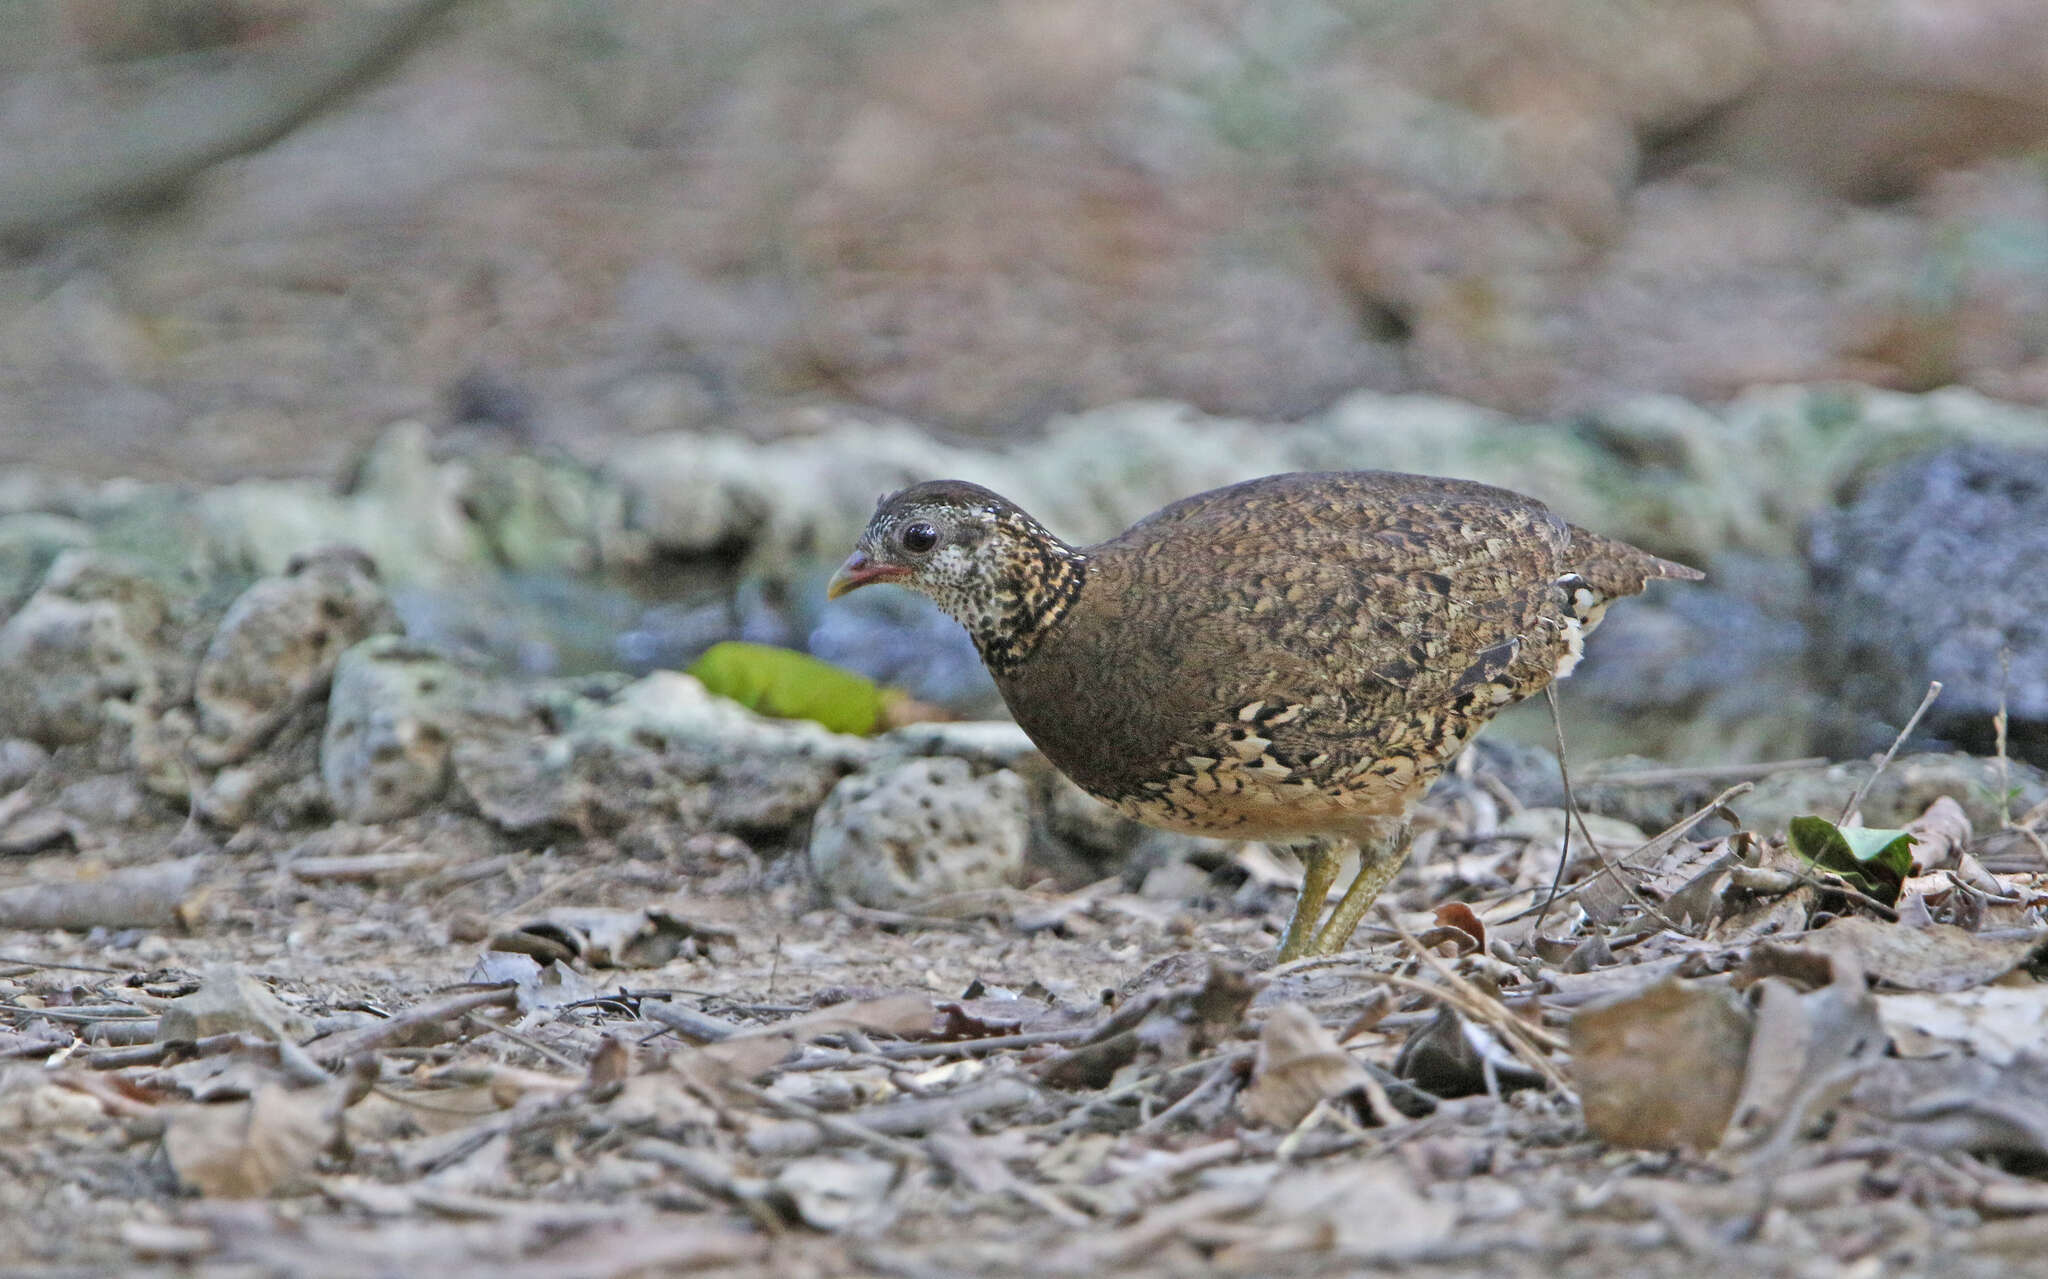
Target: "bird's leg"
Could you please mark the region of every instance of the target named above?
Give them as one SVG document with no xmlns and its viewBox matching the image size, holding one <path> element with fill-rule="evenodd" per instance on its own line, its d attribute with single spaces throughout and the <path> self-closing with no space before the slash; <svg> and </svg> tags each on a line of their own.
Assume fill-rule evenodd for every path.
<svg viewBox="0 0 2048 1279">
<path fill-rule="evenodd" d="M 1330 889 L 1340 868 L 1341 860 L 1332 841 L 1318 837 L 1297 846 L 1296 852 L 1303 864 L 1304 874 L 1296 906 L 1277 956 L 1277 962 L 1284 963 L 1307 954 Z"/>
<path fill-rule="evenodd" d="M 1356 876 L 1326 923 L 1309 946 L 1307 953 L 1318 955 L 1337 954 L 1345 948 L 1363 915 L 1406 861 L 1412 835 L 1408 822 L 1401 821 L 1384 834 L 1359 840 L 1359 867 Z"/>
</svg>

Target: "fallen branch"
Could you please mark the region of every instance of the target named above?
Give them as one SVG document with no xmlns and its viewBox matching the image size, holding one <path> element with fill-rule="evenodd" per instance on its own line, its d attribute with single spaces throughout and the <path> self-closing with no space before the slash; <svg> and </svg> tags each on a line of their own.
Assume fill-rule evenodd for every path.
<svg viewBox="0 0 2048 1279">
<path fill-rule="evenodd" d="M 395 1040 L 407 1039 L 416 1031 L 454 1021 L 482 1008 L 516 1006 L 517 988 L 510 983 L 481 990 L 470 990 L 437 1002 L 418 1006 L 387 1020 L 329 1035 L 304 1045 L 314 1059 L 325 1064 L 338 1063 L 358 1053 L 381 1047 Z"/>
</svg>

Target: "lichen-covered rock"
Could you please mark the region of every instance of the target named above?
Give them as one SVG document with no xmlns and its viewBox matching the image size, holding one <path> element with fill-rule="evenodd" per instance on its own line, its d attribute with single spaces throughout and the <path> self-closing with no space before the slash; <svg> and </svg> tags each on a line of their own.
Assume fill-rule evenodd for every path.
<svg viewBox="0 0 2048 1279">
<path fill-rule="evenodd" d="M 1861 722 L 1850 724 L 1845 752 L 1883 748 L 1917 706 L 1930 680 L 1941 680 L 1944 690 L 1927 718 L 1929 732 L 1979 752 L 1993 748 L 1992 720 L 2003 699 L 2011 719 L 2011 750 L 2038 763 L 2048 763 L 2048 451 L 1965 447 L 1938 452 L 1898 465 L 1874 478 L 1847 508 L 1815 521 L 1808 550 L 1817 598 L 1816 656 L 1843 704 Z"/>
<path fill-rule="evenodd" d="M 93 529 L 81 520 L 53 513 L 34 511 L 0 516 L 0 613 L 10 609 L 35 589 L 59 554 L 66 550 L 87 548 L 94 543 Z"/>
<path fill-rule="evenodd" d="M 1062 536 L 1078 542 L 1108 537 L 1168 502 L 1207 488 L 1278 471 L 1374 467 L 1477 479 L 1526 491 L 1599 532 L 1698 563 L 1729 549 L 1781 555 L 1796 553 L 1806 522 L 1861 476 L 1902 456 L 1966 440 L 2017 446 L 2039 439 L 2048 417 L 1959 389 L 1916 395 L 1851 388 L 1770 387 L 1710 409 L 1665 396 L 1629 400 L 1565 429 L 1547 428 L 1467 403 L 1431 396 L 1354 393 L 1317 414 L 1286 425 L 1216 416 L 1164 401 L 1134 401 L 1052 419 L 1026 447 L 976 450 L 943 443 L 903 423 L 829 416 L 816 430 L 765 444 L 706 434 L 669 433 L 638 442 L 616 453 L 606 472 L 623 492 L 628 523 L 658 552 L 695 556 L 744 546 L 757 570 L 784 572 L 816 548 L 850 546 L 880 494 L 926 478 L 957 477 L 995 487 Z"/>
<path fill-rule="evenodd" d="M 193 746 L 208 765 L 232 763 L 246 757 L 292 715 L 321 697 L 328 689 L 341 652 L 372 634 L 398 632 L 399 622 L 378 582 L 374 564 L 354 548 L 330 548 L 293 559 L 282 576 L 262 579 L 230 605 L 199 664 L 194 697 L 202 739 Z"/>
<path fill-rule="evenodd" d="M 564 683 L 538 686 L 528 697 L 533 711 L 522 724 L 507 720 L 502 730 L 469 734 L 455 747 L 454 764 L 459 784 L 486 819 L 508 832 L 523 833 L 550 828 L 609 831 L 647 820 L 691 830 L 780 831 L 795 825 L 817 808 L 836 781 L 876 750 L 868 740 L 829 732 L 814 723 L 766 718 L 708 692 L 698 680 L 676 672 L 656 672 L 621 688 L 580 688 Z"/>
<path fill-rule="evenodd" d="M 162 589 L 140 572 L 114 558 L 86 549 L 59 554 L 41 586 L 0 628 L 0 736 L 24 737 L 46 748 L 95 739 L 106 720 L 109 703 L 127 703 L 127 716 L 156 706 L 164 693 L 164 632 L 171 610 Z"/>
<path fill-rule="evenodd" d="M 1030 837 L 1031 817 L 1026 783 L 1015 773 L 1003 768 L 978 776 L 967 760 L 945 757 L 909 761 L 857 773 L 838 783 L 814 818 L 808 852 L 813 872 L 826 893 L 878 908 L 904 908 L 953 893 L 997 888 L 1014 882 L 1021 873 Z"/>
<path fill-rule="evenodd" d="M 410 644 L 397 636 L 375 636 L 342 653 L 334 674 L 320 754 L 320 771 L 331 806 L 343 820 L 369 824 L 409 816 L 442 797 L 448 786 L 450 752 L 460 730 L 489 706 L 487 682 L 430 649 Z"/>
<path fill-rule="evenodd" d="M 386 427 L 345 493 L 308 481 L 249 480 L 215 489 L 199 497 L 195 513 L 219 554 L 229 562 L 272 575 L 283 573 L 292 557 L 335 544 L 355 545 L 370 555 L 387 581 L 396 584 L 454 584 L 491 568 L 587 570 L 623 555 L 624 496 L 592 472 L 562 460 L 506 451 L 437 458 L 426 426 L 403 420 Z"/>
</svg>

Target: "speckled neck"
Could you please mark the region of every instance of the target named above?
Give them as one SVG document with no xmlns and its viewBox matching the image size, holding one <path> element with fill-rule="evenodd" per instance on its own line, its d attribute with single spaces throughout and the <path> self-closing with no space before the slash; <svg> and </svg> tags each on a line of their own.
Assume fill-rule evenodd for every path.
<svg viewBox="0 0 2048 1279">
<path fill-rule="evenodd" d="M 1019 509 L 1007 506 L 984 510 L 988 533 L 961 572 L 931 574 L 930 592 L 935 601 L 966 628 L 989 670 L 998 677 L 1016 670 L 1057 627 L 1078 600 L 1087 575 L 1087 556 L 1068 546 Z"/>
</svg>

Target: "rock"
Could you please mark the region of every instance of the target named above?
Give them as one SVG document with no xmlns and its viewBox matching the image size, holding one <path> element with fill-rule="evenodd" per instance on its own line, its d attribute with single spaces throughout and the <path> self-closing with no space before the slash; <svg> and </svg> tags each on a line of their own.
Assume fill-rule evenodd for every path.
<svg viewBox="0 0 2048 1279">
<path fill-rule="evenodd" d="M 485 681 L 436 653 L 393 636 L 375 636 L 342 653 L 335 670 L 320 754 L 320 771 L 331 806 L 345 820 L 362 823 L 385 821 L 413 814 L 441 797 L 448 784 L 450 753 L 458 732 L 485 708 Z"/>
<path fill-rule="evenodd" d="M 1002 768 L 977 777 L 967 760 L 936 758 L 879 767 L 847 777 L 834 788 L 814 818 L 809 846 L 810 865 L 825 891 L 876 908 L 907 908 L 949 894 L 1002 887 L 1015 881 L 1022 869 L 1031 823 L 1026 783 L 1015 773 Z"/>
<path fill-rule="evenodd" d="M 129 565 L 95 551 L 75 550 L 60 554 L 41 586 L 0 629 L 0 734 L 26 738 L 46 748 L 95 739 L 105 721 L 107 704 L 113 700 L 146 710 L 160 703 L 164 689 L 162 642 L 170 607 L 160 587 Z"/>
<path fill-rule="evenodd" d="M 260 580 L 237 599 L 222 620 L 198 667 L 194 699 L 203 738 L 193 746 L 207 764 L 235 763 L 264 742 L 289 717 L 326 694 L 341 652 L 371 634 L 396 632 L 400 627 L 368 558 L 352 548 L 330 548 L 294 558 L 283 576 Z"/>
<path fill-rule="evenodd" d="M 8 738 L 0 741 L 0 793 L 10 792 L 32 780 L 49 762 L 49 753 L 34 742 L 20 738 Z"/>
<path fill-rule="evenodd" d="M 1014 767 L 1037 754 L 1037 749 L 1021 728 L 1009 720 L 951 722 L 937 721 L 916 723 L 897 728 L 874 740 L 880 754 L 916 757 L 947 756 L 965 759 L 982 767 Z"/>
<path fill-rule="evenodd" d="M 223 559 L 269 575 L 282 574 L 293 557 L 339 543 L 362 548 L 392 585 L 460 582 L 490 568 L 585 570 L 626 557 L 623 494 L 585 469 L 560 460 L 494 448 L 446 458 L 436 458 L 429 430 L 417 421 L 389 425 L 366 455 L 346 493 L 306 481 L 246 481 L 210 490 L 196 502 L 197 519 Z"/>
<path fill-rule="evenodd" d="M 159 1017 L 157 1043 L 192 1043 L 218 1034 L 247 1033 L 278 1041 L 303 1039 L 312 1033 L 311 1020 L 288 1006 L 258 980 L 237 968 L 221 967 L 208 972 L 195 992 L 166 1003 Z"/>
<path fill-rule="evenodd" d="M 1711 561 L 1708 581 L 1652 590 L 1610 611 L 1587 645 L 1587 658 L 1559 689 L 1569 748 L 1578 760 L 1636 753 L 1667 761 L 1747 762 L 1811 754 L 1823 708 L 1805 661 L 1809 636 L 1798 615 L 1805 601 L 1804 571 L 1794 559 L 1730 553 Z M 1507 731 L 1525 744 L 1548 748 L 1555 738 L 1547 707 L 1539 697 L 1517 711 Z"/>
<path fill-rule="evenodd" d="M 1874 477 L 1845 509 L 1814 522 L 1808 552 L 1817 597 L 1816 656 L 1841 702 L 1855 715 L 1840 753 L 1883 749 L 1916 707 L 1931 679 L 1945 686 L 1924 724 L 1930 735 L 1980 753 L 1993 749 L 1992 719 L 2003 699 L 2010 716 L 2012 753 L 2048 765 L 2048 558 L 2048 452 L 1975 446 L 1949 449 L 1903 463 Z"/>
<path fill-rule="evenodd" d="M 88 548 L 95 541 L 92 529 L 83 520 L 38 511 L 0 516 L 0 611 L 9 611 L 29 594 L 44 577 L 57 556 L 65 550 Z"/>
<path fill-rule="evenodd" d="M 539 686 L 527 695 L 532 712 L 526 722 L 506 721 L 503 731 L 472 733 L 456 746 L 453 762 L 460 785 L 488 821 L 513 834 L 554 828 L 615 831 L 650 819 L 694 830 L 782 831 L 814 811 L 841 776 L 869 758 L 875 748 L 867 740 L 832 733 L 813 723 L 765 718 L 710 692 L 688 674 L 657 672 L 623 687 L 591 690 L 560 683 Z"/>
<path fill-rule="evenodd" d="M 138 819 L 151 815 L 147 797 L 136 776 L 127 771 L 83 777 L 65 786 L 58 794 L 57 806 L 81 821 L 103 826 L 126 826 L 139 824 Z"/>
<path fill-rule="evenodd" d="M 2023 762 L 2010 761 L 2003 779 L 1997 760 L 1956 753 L 1901 754 L 1872 785 L 1861 806 L 1864 826 L 1900 829 L 1921 816 L 1938 797 L 1947 796 L 1959 803 L 1976 830 L 1997 830 L 2002 820 L 2001 781 L 2010 779 L 2010 814 L 2016 816 L 2048 799 L 2048 774 Z M 1790 770 L 1757 780 L 1753 791 L 1733 804 L 1751 830 L 1781 832 L 1793 817 L 1812 814 L 1834 819 L 1872 769 L 1871 761 L 1855 761 L 1818 768 Z"/>
</svg>

